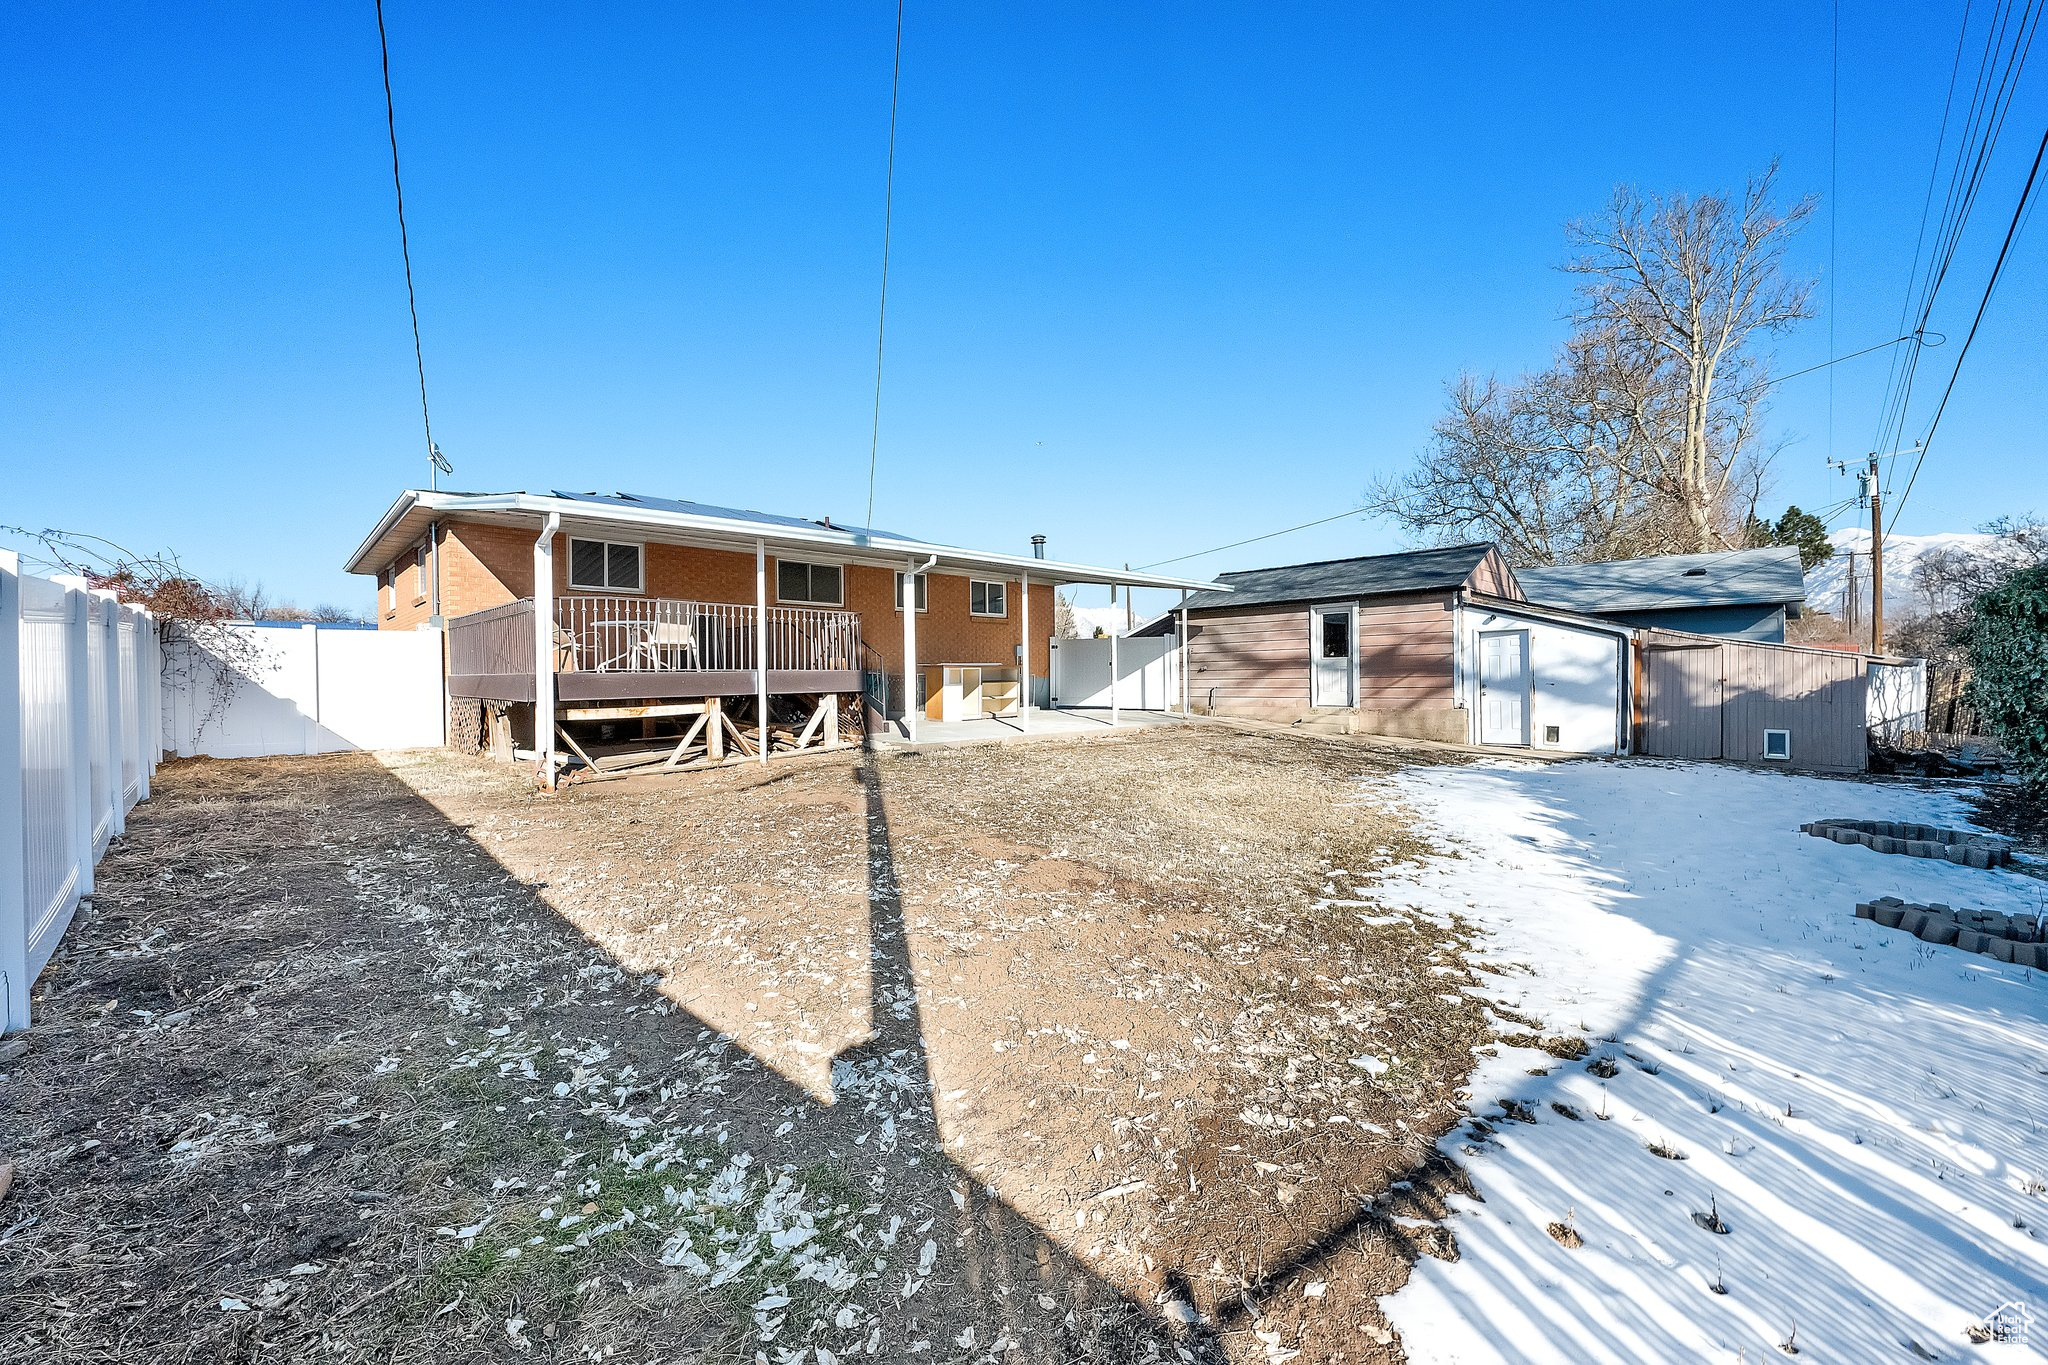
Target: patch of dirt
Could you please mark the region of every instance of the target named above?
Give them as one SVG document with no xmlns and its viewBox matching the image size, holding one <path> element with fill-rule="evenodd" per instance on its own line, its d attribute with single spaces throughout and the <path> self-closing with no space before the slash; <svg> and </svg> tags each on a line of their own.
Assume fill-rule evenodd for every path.
<svg viewBox="0 0 2048 1365">
<path fill-rule="evenodd" d="M 535 793 L 518 771 L 444 753 L 170 765 L 101 870 L 99 895 L 40 984 L 30 1051 L 0 1090 L 17 1187 L 0 1211 L 0 1360 L 208 1360 L 784 1359 L 1074 1360 L 1383 1361 L 1402 1357 L 1378 1304 L 1418 1255 L 1457 1255 L 1439 1220 L 1461 1180 L 1433 1145 L 1461 1117 L 1457 1092 L 1489 1030 L 1457 931 L 1372 904 L 1376 873 L 1425 852 L 1400 812 L 1361 801 L 1358 778 L 1404 760 L 1310 737 L 1190 727 L 1114 739 L 816 759 Z"/>
</svg>

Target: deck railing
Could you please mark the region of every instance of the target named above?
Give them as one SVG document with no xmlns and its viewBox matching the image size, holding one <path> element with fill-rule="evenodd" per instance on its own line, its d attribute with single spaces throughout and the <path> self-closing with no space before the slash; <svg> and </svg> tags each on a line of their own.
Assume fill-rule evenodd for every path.
<svg viewBox="0 0 2048 1365">
<path fill-rule="evenodd" d="M 556 600 L 557 671 L 632 672 L 669 671 L 751 671 L 756 667 L 757 607 L 676 599 L 621 596 L 568 595 Z M 767 668 L 771 670 L 857 670 L 861 654 L 860 623 L 857 614 L 843 611 L 780 607 L 767 609 Z"/>
</svg>

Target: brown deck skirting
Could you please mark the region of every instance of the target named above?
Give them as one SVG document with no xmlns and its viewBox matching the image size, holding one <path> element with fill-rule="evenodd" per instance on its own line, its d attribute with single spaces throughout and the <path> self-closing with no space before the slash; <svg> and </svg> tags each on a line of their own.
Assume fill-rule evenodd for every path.
<svg viewBox="0 0 2048 1365">
<path fill-rule="evenodd" d="M 757 691 L 756 674 L 750 670 L 662 671 L 651 670 L 616 672 L 589 671 L 556 673 L 557 702 L 637 700 L 678 697 L 749 696 Z M 863 688 L 863 676 L 858 670 L 769 670 L 767 680 L 770 694 L 859 693 Z M 450 675 L 448 686 L 451 696 L 507 701 L 534 701 L 533 675 L 529 674 Z"/>
<path fill-rule="evenodd" d="M 564 701 L 599 700 L 623 700 L 665 697 L 744 696 L 757 692 L 756 674 L 750 670 L 707 671 L 572 672 L 556 674 L 557 699 Z M 860 693 L 863 677 L 857 670 L 770 670 L 766 676 L 770 694 Z"/>
<path fill-rule="evenodd" d="M 536 699 L 533 673 L 518 674 L 451 674 L 448 679 L 448 693 L 455 697 L 504 701 L 531 702 Z"/>
</svg>

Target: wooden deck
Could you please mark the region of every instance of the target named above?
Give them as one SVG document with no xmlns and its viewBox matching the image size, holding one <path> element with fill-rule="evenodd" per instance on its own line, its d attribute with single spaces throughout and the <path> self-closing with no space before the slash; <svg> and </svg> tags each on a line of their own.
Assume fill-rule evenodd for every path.
<svg viewBox="0 0 2048 1365">
<path fill-rule="evenodd" d="M 556 609 L 554 690 L 558 703 L 647 701 L 756 695 L 763 680 L 756 661 L 762 633 L 754 606 L 669 599 L 574 596 L 559 598 Z M 767 614 L 767 690 L 771 696 L 860 693 L 864 685 L 859 617 L 851 612 L 772 607 Z M 529 599 L 454 619 L 449 626 L 449 693 L 456 698 L 530 703 L 536 699 L 534 611 Z"/>
</svg>

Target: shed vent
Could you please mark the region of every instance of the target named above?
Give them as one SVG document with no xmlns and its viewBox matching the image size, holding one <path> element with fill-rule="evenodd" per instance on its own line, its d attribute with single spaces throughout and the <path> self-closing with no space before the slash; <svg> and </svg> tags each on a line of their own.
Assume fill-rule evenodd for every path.
<svg viewBox="0 0 2048 1365">
<path fill-rule="evenodd" d="M 1791 745 L 1789 729 L 1765 729 L 1763 733 L 1763 756 L 1766 760 L 1789 761 Z"/>
</svg>

